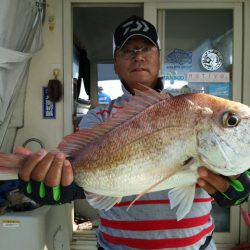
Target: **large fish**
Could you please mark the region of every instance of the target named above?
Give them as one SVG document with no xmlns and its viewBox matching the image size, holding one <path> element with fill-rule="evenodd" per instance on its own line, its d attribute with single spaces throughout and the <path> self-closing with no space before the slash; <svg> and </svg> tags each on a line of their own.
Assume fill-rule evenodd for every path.
<svg viewBox="0 0 250 250">
<path fill-rule="evenodd" d="M 227 176 L 240 174 L 250 168 L 250 108 L 246 105 L 205 94 L 186 94 L 173 97 L 165 93 L 159 93 L 150 89 L 143 91 L 136 90 L 135 94 L 125 106 L 106 121 L 96 125 L 91 129 L 84 129 L 76 133 L 66 136 L 59 146 L 59 150 L 69 156 L 74 170 L 74 177 L 77 184 L 85 189 L 87 199 L 92 206 L 99 209 L 109 209 L 122 199 L 122 197 L 137 194 L 137 200 L 145 193 L 168 189 L 171 208 L 178 206 L 176 214 L 178 220 L 183 218 L 190 211 L 194 197 L 197 178 L 197 167 L 205 166 L 216 173 Z M 24 164 L 25 158 L 11 154 L 0 154 L 0 166 L 7 168 L 18 168 Z"/>
</svg>

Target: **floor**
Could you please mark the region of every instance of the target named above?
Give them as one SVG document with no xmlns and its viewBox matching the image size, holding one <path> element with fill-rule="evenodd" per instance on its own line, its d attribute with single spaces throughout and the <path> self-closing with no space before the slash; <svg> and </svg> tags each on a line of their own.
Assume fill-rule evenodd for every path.
<svg viewBox="0 0 250 250">
<path fill-rule="evenodd" d="M 71 250 L 95 250 L 97 249 L 96 245 L 97 241 L 96 240 L 95 231 L 93 230 L 82 230 L 79 232 L 75 232 L 73 233 L 73 237 L 71 243 Z"/>
</svg>

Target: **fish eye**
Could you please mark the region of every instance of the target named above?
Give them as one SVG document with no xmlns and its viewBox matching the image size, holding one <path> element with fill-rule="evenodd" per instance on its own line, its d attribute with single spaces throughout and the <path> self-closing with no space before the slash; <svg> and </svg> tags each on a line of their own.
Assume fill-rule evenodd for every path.
<svg viewBox="0 0 250 250">
<path fill-rule="evenodd" d="M 231 112 L 225 112 L 223 115 L 223 125 L 226 127 L 236 127 L 240 122 L 240 118 L 235 113 Z"/>
</svg>

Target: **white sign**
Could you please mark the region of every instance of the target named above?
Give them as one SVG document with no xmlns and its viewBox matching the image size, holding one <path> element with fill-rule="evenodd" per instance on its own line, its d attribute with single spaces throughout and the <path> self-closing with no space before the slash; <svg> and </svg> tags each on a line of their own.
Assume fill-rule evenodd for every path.
<svg viewBox="0 0 250 250">
<path fill-rule="evenodd" d="M 210 82 L 217 83 L 215 82 L 222 83 L 226 83 L 230 82 L 230 73 L 226 72 L 189 72 L 187 75 L 187 81 L 190 82 Z"/>
<path fill-rule="evenodd" d="M 20 221 L 18 220 L 8 219 L 4 219 L 6 220 L 2 220 L 2 226 L 4 227 L 13 228 L 20 227 Z"/>
</svg>

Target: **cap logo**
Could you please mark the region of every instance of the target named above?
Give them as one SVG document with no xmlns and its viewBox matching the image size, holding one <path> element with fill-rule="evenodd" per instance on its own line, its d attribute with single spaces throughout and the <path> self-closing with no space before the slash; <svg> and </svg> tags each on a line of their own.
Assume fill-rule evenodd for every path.
<svg viewBox="0 0 250 250">
<path fill-rule="evenodd" d="M 122 26 L 122 27 L 126 28 L 123 34 L 123 35 L 127 35 L 126 34 L 131 32 L 138 31 L 143 30 L 141 31 L 147 32 L 149 29 L 148 25 L 143 21 L 131 21 L 127 23 Z M 133 28 L 131 27 L 134 22 L 136 25 L 137 26 Z M 127 27 L 128 26 L 130 27 Z"/>
</svg>

